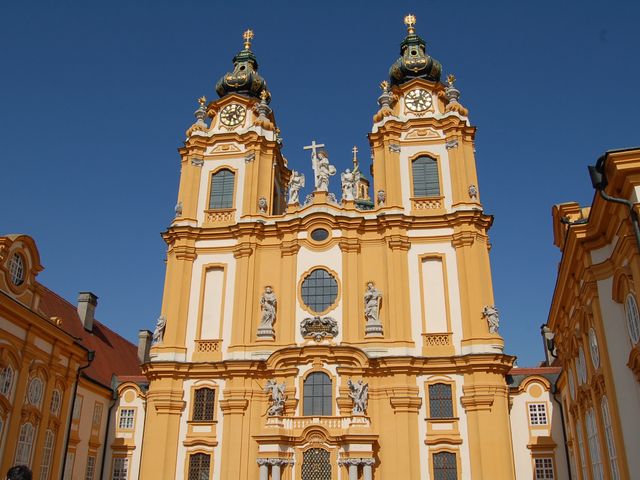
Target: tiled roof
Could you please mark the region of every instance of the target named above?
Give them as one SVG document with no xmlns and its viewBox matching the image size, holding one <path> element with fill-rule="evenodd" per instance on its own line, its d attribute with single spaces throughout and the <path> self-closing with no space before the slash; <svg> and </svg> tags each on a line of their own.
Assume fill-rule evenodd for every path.
<svg viewBox="0 0 640 480">
<path fill-rule="evenodd" d="M 95 351 L 95 358 L 89 367 L 82 371 L 84 375 L 107 387 L 111 386 L 112 375 L 123 376 L 138 376 L 142 375 L 137 353 L 137 346 L 116 333 L 95 319 L 91 333 L 84 329 L 75 305 L 70 303 L 46 287 L 42 287 L 42 294 L 39 308 L 46 317 L 62 317 L 62 329 L 79 340 L 82 345 L 88 349 Z"/>
<path fill-rule="evenodd" d="M 552 374 L 558 374 L 562 371 L 561 367 L 539 367 L 521 368 L 515 367 L 510 370 L 509 375 L 532 375 L 539 374 L 537 375 Z"/>
</svg>

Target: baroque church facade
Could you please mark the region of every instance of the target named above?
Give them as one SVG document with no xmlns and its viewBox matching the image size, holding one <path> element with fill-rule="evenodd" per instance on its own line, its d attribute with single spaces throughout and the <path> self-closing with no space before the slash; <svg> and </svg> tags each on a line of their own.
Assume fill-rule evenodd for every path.
<svg viewBox="0 0 640 480">
<path fill-rule="evenodd" d="M 246 32 L 244 48 L 233 58 L 234 68 L 216 84 L 218 99 L 209 103 L 202 98 L 181 153 L 181 172 L 176 217 L 163 236 L 168 245 L 163 305 L 148 363 L 142 367 L 149 380 L 143 442 L 139 467 L 140 478 L 304 479 L 405 479 L 514 478 L 514 451 L 512 447 L 507 377 L 515 357 L 505 354 L 492 292 L 488 234 L 493 218 L 484 213 L 479 192 L 474 153 L 474 130 L 451 75 L 442 83 L 442 66 L 425 51 L 425 44 L 415 31 L 415 18 L 406 17 L 408 32 L 380 96 L 369 137 L 372 154 L 372 199 L 359 166 L 341 173 L 342 199 L 328 192 L 329 179 L 337 172 L 319 143 L 309 145 L 315 178 L 305 180 L 282 155 L 279 132 L 266 85 L 251 47 L 252 32 Z M 300 190 L 305 183 L 314 191 L 303 200 Z"/>
</svg>

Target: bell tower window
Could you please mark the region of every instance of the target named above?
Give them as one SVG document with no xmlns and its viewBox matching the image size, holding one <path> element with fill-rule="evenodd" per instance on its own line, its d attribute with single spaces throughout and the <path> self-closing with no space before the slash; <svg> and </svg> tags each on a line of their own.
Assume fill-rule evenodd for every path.
<svg viewBox="0 0 640 480">
<path fill-rule="evenodd" d="M 413 192 L 413 197 L 440 197 L 440 189 L 438 167 L 437 161 L 431 157 L 425 156 L 420 156 L 412 162 Z"/>
<path fill-rule="evenodd" d="M 304 382 L 303 397 L 303 416 L 331 416 L 332 412 L 332 382 L 329 376 L 322 372 L 315 372 L 308 375 Z"/>
<path fill-rule="evenodd" d="M 233 202 L 235 175 L 231 170 L 223 169 L 212 175 L 211 180 L 211 184 L 209 205 L 209 209 L 228 209 L 233 208 Z"/>
</svg>

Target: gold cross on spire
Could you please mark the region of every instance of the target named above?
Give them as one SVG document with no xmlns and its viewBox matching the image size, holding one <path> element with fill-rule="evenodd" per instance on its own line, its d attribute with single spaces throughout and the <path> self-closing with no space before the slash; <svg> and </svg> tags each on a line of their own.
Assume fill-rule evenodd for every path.
<svg viewBox="0 0 640 480">
<path fill-rule="evenodd" d="M 353 162 L 354 168 L 357 168 L 358 164 L 358 161 L 357 156 L 358 150 L 357 146 L 354 146 L 352 150 L 353 154 Z"/>
<path fill-rule="evenodd" d="M 203 97 L 198 98 L 198 102 L 202 108 L 205 105 L 207 100 L 205 96 L 201 96 Z"/>
<path fill-rule="evenodd" d="M 407 27 L 409 35 L 410 34 L 414 34 L 415 30 L 414 26 L 416 23 L 416 19 L 415 15 L 411 14 L 409 14 L 404 17 L 404 22 Z"/>
<path fill-rule="evenodd" d="M 455 80 L 456 82 L 456 78 L 453 74 L 449 74 L 447 77 L 447 82 L 450 87 L 453 87 Z"/>
<path fill-rule="evenodd" d="M 249 50 L 251 45 L 251 41 L 254 37 L 254 33 L 251 29 L 247 29 L 243 34 L 244 44 L 244 49 Z"/>
</svg>

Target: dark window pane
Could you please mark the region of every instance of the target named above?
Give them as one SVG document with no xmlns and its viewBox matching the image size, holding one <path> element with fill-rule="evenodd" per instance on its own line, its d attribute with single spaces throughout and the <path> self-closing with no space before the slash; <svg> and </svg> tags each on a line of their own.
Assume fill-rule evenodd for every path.
<svg viewBox="0 0 640 480">
<path fill-rule="evenodd" d="M 320 415 L 329 416 L 332 412 L 332 382 L 327 374 L 320 372 L 313 372 L 305 380 L 303 390 L 304 399 L 303 400 L 303 415 L 308 416 Z"/>
<path fill-rule="evenodd" d="M 424 156 L 417 159 L 412 162 L 413 185 L 413 193 L 414 197 L 427 197 L 440 196 L 440 192 L 438 168 L 437 161 L 429 157 Z"/>
<path fill-rule="evenodd" d="M 433 458 L 434 480 L 457 480 L 457 470 L 456 457 L 455 453 L 445 452 L 434 453 Z"/>
<path fill-rule="evenodd" d="M 309 274 L 303 281 L 301 291 L 301 295 L 304 303 L 314 312 L 319 313 L 324 311 L 334 303 L 337 297 L 338 287 L 336 279 L 324 269 L 316 269 Z"/>
<path fill-rule="evenodd" d="M 211 179 L 211 190 L 209 206 L 210 209 L 216 209 L 233 208 L 234 179 L 234 173 L 227 169 L 223 169 L 214 174 Z"/>
<path fill-rule="evenodd" d="M 188 480 L 209 480 L 210 464 L 210 455 L 202 453 L 199 453 L 190 455 L 189 460 L 189 467 Z"/>
<path fill-rule="evenodd" d="M 193 416 L 192 421 L 213 421 L 214 411 L 214 390 L 209 388 L 202 388 L 196 390 L 194 395 Z"/>
<path fill-rule="evenodd" d="M 326 450 L 318 448 L 312 448 L 303 452 L 303 460 L 301 470 L 301 480 L 331 480 L 331 472 L 330 453 Z"/>
<path fill-rule="evenodd" d="M 449 418 L 453 417 L 452 391 L 450 384 L 437 383 L 435 384 L 429 385 L 429 396 L 430 418 Z"/>
</svg>

